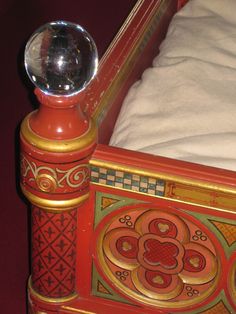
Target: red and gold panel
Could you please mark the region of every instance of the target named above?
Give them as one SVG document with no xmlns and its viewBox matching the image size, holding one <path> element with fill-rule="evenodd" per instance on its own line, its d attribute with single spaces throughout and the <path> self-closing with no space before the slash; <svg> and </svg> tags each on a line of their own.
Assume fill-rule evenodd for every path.
<svg viewBox="0 0 236 314">
<path fill-rule="evenodd" d="M 127 296 L 135 301 L 148 305 L 176 309 L 185 309 L 205 301 L 216 290 L 219 279 L 221 262 L 214 244 L 215 238 L 206 231 L 204 225 L 199 221 L 177 209 L 155 208 L 137 208 L 131 206 L 127 211 L 127 207 L 107 216 L 105 226 L 102 220 L 98 227 L 98 243 L 97 247 L 98 267 L 108 281 L 122 294 Z"/>
</svg>

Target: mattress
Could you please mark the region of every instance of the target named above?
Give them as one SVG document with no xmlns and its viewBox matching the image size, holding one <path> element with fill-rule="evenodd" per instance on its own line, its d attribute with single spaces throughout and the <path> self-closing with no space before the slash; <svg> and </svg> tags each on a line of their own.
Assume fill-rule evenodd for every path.
<svg viewBox="0 0 236 314">
<path fill-rule="evenodd" d="M 236 0 L 190 0 L 188 4 L 175 15 L 169 27 L 166 38 L 161 46 L 159 55 L 153 60 L 153 66 L 145 70 L 140 81 L 134 84 L 127 95 L 118 118 L 110 141 L 110 145 L 168 157 L 236 171 L 236 19 L 235 15 L 236 9 Z"/>
</svg>

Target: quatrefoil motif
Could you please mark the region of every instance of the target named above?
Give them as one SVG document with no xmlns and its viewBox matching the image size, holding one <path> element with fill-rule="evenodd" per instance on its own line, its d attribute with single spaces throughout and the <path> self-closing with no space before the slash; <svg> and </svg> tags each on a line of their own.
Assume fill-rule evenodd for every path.
<svg viewBox="0 0 236 314">
<path fill-rule="evenodd" d="M 130 279 L 125 282 L 133 291 L 138 291 L 143 295 L 153 300 L 168 301 L 179 300 L 186 297 L 182 296 L 186 284 L 199 286 L 203 285 L 206 290 L 206 295 L 211 292 L 210 288 L 212 279 L 216 278 L 218 265 L 215 253 L 209 249 L 210 241 L 204 245 L 191 241 L 191 235 L 190 228 L 196 229 L 193 223 L 189 223 L 176 215 L 154 210 L 144 210 L 142 211 L 136 211 L 132 219 L 134 223 L 132 228 L 126 227 L 119 221 L 120 216 L 117 217 L 120 224 L 113 222 L 105 234 L 103 244 L 103 251 L 111 268 L 117 271 L 128 271 Z M 194 298 L 198 297 L 197 293 Z"/>
<path fill-rule="evenodd" d="M 176 257 L 178 254 L 178 247 L 174 244 L 166 242 L 162 243 L 159 241 L 155 239 L 149 239 L 145 242 L 144 246 L 146 251 L 144 254 L 144 260 L 151 265 L 162 266 L 165 268 L 175 268 L 178 262 L 177 261 Z"/>
</svg>

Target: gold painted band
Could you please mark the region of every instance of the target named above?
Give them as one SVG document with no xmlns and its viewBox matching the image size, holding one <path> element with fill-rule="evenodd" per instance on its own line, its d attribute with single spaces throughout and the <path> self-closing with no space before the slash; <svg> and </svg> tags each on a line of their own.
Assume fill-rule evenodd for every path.
<svg viewBox="0 0 236 314">
<path fill-rule="evenodd" d="M 230 284 L 230 293 L 232 297 L 232 299 L 234 302 L 235 305 L 236 303 L 236 287 L 235 283 L 236 273 L 236 261 L 235 261 L 230 272 L 230 276 L 229 280 Z"/>
<path fill-rule="evenodd" d="M 77 150 L 81 150 L 89 146 L 96 141 L 97 133 L 97 129 L 95 124 L 93 120 L 90 121 L 89 129 L 86 133 L 79 137 L 68 140 L 51 140 L 40 136 L 35 133 L 31 128 L 29 122 L 30 117 L 33 113 L 32 111 L 23 121 L 21 127 L 21 133 L 26 141 L 35 147 L 39 149 L 44 150 L 50 152 L 61 153 L 65 153 L 72 152 Z"/>
<path fill-rule="evenodd" d="M 63 311 L 64 310 L 67 310 L 71 312 L 82 314 L 95 314 L 97 313 L 81 309 L 75 308 L 68 306 L 62 306 Z"/>
<path fill-rule="evenodd" d="M 105 184 L 92 182 L 93 185 L 98 186 L 109 187 L 109 189 L 120 190 L 120 191 L 124 190 L 134 194 L 137 195 L 137 194 L 141 195 L 145 195 L 153 197 L 159 199 L 161 199 L 169 201 L 173 201 L 177 203 L 189 205 L 193 205 L 197 207 L 204 207 L 205 209 L 209 209 L 214 211 L 218 211 L 222 213 L 235 213 L 235 209 L 228 209 L 224 208 L 221 206 L 219 207 L 207 205 L 203 202 L 200 201 L 202 200 L 197 199 L 194 201 L 186 201 L 185 198 L 178 199 L 173 197 L 167 196 L 168 197 L 158 195 L 148 194 L 144 192 L 140 192 L 131 190 L 128 190 L 124 188 L 109 186 Z M 235 201 L 233 201 L 234 203 L 235 205 Z"/>
<path fill-rule="evenodd" d="M 236 191 L 235 187 L 230 187 L 222 184 L 212 183 L 180 176 L 176 175 L 172 175 L 167 173 L 163 173 L 157 172 L 135 167 L 123 165 L 117 163 L 106 161 L 95 159 L 91 159 L 89 163 L 93 166 L 125 172 L 129 172 L 129 173 L 158 179 L 163 180 L 170 182 L 174 182 L 189 186 L 191 186 L 205 189 L 210 190 L 217 192 L 221 192 L 229 194 L 236 195 Z"/>
<path fill-rule="evenodd" d="M 78 294 L 74 292 L 70 295 L 65 297 L 56 298 L 46 297 L 38 293 L 34 290 L 32 286 L 32 281 L 30 276 L 28 283 L 28 291 L 31 295 L 40 300 L 44 302 L 56 304 L 54 303 L 65 303 L 73 300 L 78 297 Z"/>
<path fill-rule="evenodd" d="M 23 192 L 26 197 L 32 204 L 41 208 L 46 209 L 52 212 L 56 212 L 67 211 L 73 208 L 77 207 L 87 199 L 90 193 L 86 193 L 85 195 L 75 198 L 67 200 L 51 200 L 42 198 L 37 196 L 26 190 L 24 186 L 21 183 L 21 188 Z"/>
</svg>

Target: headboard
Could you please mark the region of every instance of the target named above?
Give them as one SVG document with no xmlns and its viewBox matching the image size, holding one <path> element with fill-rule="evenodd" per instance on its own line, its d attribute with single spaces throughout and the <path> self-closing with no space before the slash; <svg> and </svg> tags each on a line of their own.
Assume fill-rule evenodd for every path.
<svg viewBox="0 0 236 314">
<path fill-rule="evenodd" d="M 130 86 L 136 81 L 158 52 L 158 48 L 166 33 L 168 25 L 175 12 L 183 6 L 186 1 L 175 1 L 169 0 L 151 1 L 139 0 L 100 62 L 98 72 L 90 84 L 72 95 L 47 93 L 44 88 L 52 87 L 41 81 L 35 91 L 41 107 L 26 117 L 21 126 L 21 188 L 32 205 L 32 274 L 29 280 L 28 289 L 29 313 L 84 313 L 90 314 L 123 313 L 234 313 L 236 309 L 236 253 L 236 222 L 235 218 L 236 202 L 236 174 L 232 172 L 113 147 L 107 145 L 123 100 Z M 83 54 L 84 43 L 79 51 L 86 58 L 95 49 L 89 40 L 90 50 Z M 94 75 L 88 61 L 86 67 L 91 79 Z M 86 38 L 90 40 L 89 33 Z"/>
</svg>

